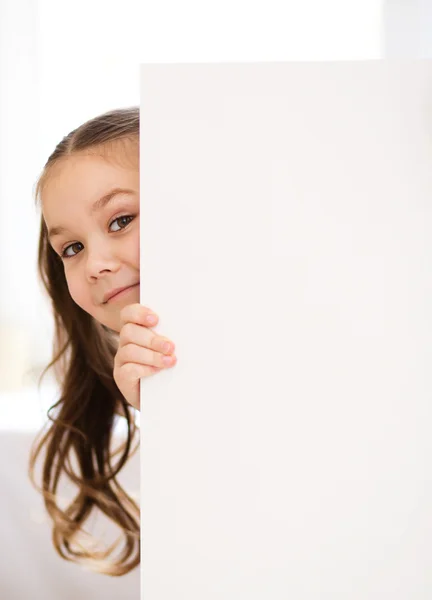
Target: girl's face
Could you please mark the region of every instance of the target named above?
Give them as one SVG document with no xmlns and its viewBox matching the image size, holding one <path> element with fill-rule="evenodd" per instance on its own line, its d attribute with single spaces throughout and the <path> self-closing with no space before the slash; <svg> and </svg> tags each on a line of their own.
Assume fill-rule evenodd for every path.
<svg viewBox="0 0 432 600">
<path fill-rule="evenodd" d="M 42 212 L 49 234 L 49 241 L 55 252 L 62 258 L 66 280 L 72 299 L 84 310 L 105 326 L 115 331 L 120 332 L 120 311 L 127 304 L 139 302 L 140 279 L 139 260 L 139 179 L 138 156 L 137 152 L 132 161 L 110 160 L 102 156 L 77 154 L 64 158 L 55 166 L 46 183 L 41 194 Z M 108 298 L 115 290 L 128 286 L 133 286 L 113 298 Z"/>
</svg>

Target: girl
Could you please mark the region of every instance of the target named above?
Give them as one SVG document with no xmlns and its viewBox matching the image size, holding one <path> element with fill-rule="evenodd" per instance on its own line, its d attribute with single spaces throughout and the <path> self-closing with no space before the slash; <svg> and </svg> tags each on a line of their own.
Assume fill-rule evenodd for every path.
<svg viewBox="0 0 432 600">
<path fill-rule="evenodd" d="M 41 217 L 38 259 L 39 274 L 49 296 L 54 316 L 55 332 L 53 359 L 41 374 L 53 367 L 61 392 L 59 400 L 47 411 L 51 424 L 40 440 L 35 440 L 30 456 L 29 473 L 32 482 L 43 495 L 46 508 L 53 522 L 53 541 L 56 551 L 65 559 L 83 563 L 94 570 L 111 575 L 123 575 L 135 568 L 140 562 L 140 538 L 139 507 L 116 481 L 116 475 L 135 450 L 130 450 L 137 431 L 134 418 L 135 410 L 140 408 L 140 379 L 175 364 L 174 344 L 150 329 L 157 323 L 158 317 L 139 303 L 140 276 L 139 259 L 139 108 L 109 111 L 87 122 L 73 131 L 60 142 L 48 160 L 36 185 L 36 203 L 40 203 Z M 79 543 L 80 551 L 72 546 L 94 507 L 100 510 L 124 531 L 125 548 L 117 560 L 107 561 L 116 545 L 105 551 L 93 551 Z M 56 493 L 62 473 L 78 486 L 78 495 L 68 507 L 60 508 Z M 127 420 L 127 438 L 123 447 L 112 453 L 111 445 L 116 413 Z M 35 463 L 43 448 L 45 452 L 42 474 L 42 488 L 36 485 L 34 475 Z M 120 458 L 115 465 L 111 459 L 121 451 Z M 75 459 L 76 468 L 72 469 L 71 458 Z"/>
</svg>

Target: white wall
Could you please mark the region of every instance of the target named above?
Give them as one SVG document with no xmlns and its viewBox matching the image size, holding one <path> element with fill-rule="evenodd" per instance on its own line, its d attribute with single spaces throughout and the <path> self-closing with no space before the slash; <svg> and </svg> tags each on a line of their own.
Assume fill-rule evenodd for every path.
<svg viewBox="0 0 432 600">
<path fill-rule="evenodd" d="M 382 40 L 383 58 L 427 58 L 432 56 L 432 37 L 431 33 L 432 23 L 432 5 L 429 0 L 384 0 L 382 11 Z"/>
<path fill-rule="evenodd" d="M 30 0 L 0 3 L 0 75 L 1 79 L 0 112 L 0 277 L 1 284 L 0 303 L 0 389 L 15 389 L 21 386 L 20 379 L 25 368 L 29 366 L 32 352 L 33 328 L 37 318 L 36 306 L 30 299 L 35 298 L 36 282 L 35 274 L 34 221 L 31 197 L 37 154 L 38 89 L 36 39 L 36 5 Z"/>
</svg>

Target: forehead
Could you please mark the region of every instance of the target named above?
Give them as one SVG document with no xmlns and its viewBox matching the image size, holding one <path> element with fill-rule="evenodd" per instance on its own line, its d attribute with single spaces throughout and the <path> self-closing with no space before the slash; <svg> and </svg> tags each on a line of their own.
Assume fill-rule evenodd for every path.
<svg viewBox="0 0 432 600">
<path fill-rule="evenodd" d="M 92 203 L 113 188 L 125 188 L 133 190 L 138 194 L 139 190 L 139 171 L 137 166 L 130 161 L 119 161 L 95 154 L 75 154 L 61 159 L 52 169 L 41 192 L 41 202 L 43 214 L 56 213 L 64 207 L 84 203 Z"/>
</svg>

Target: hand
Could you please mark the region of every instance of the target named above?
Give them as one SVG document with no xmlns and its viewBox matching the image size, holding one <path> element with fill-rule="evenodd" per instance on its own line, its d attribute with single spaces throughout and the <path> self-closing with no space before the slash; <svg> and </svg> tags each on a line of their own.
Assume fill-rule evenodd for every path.
<svg viewBox="0 0 432 600">
<path fill-rule="evenodd" d="M 114 361 L 113 377 L 121 393 L 130 404 L 140 410 L 140 378 L 146 377 L 160 371 L 162 369 L 176 364 L 177 360 L 173 354 L 175 346 L 170 340 L 151 331 L 150 327 L 154 327 L 158 320 L 157 316 L 149 309 L 137 303 L 125 306 L 120 313 L 121 325 L 119 336 L 119 346 Z M 156 323 L 149 323 L 148 318 L 149 314 L 157 318 Z M 170 357 L 171 364 L 164 364 L 163 357 Z M 162 345 L 169 341 L 169 347 L 166 351 Z"/>
</svg>

